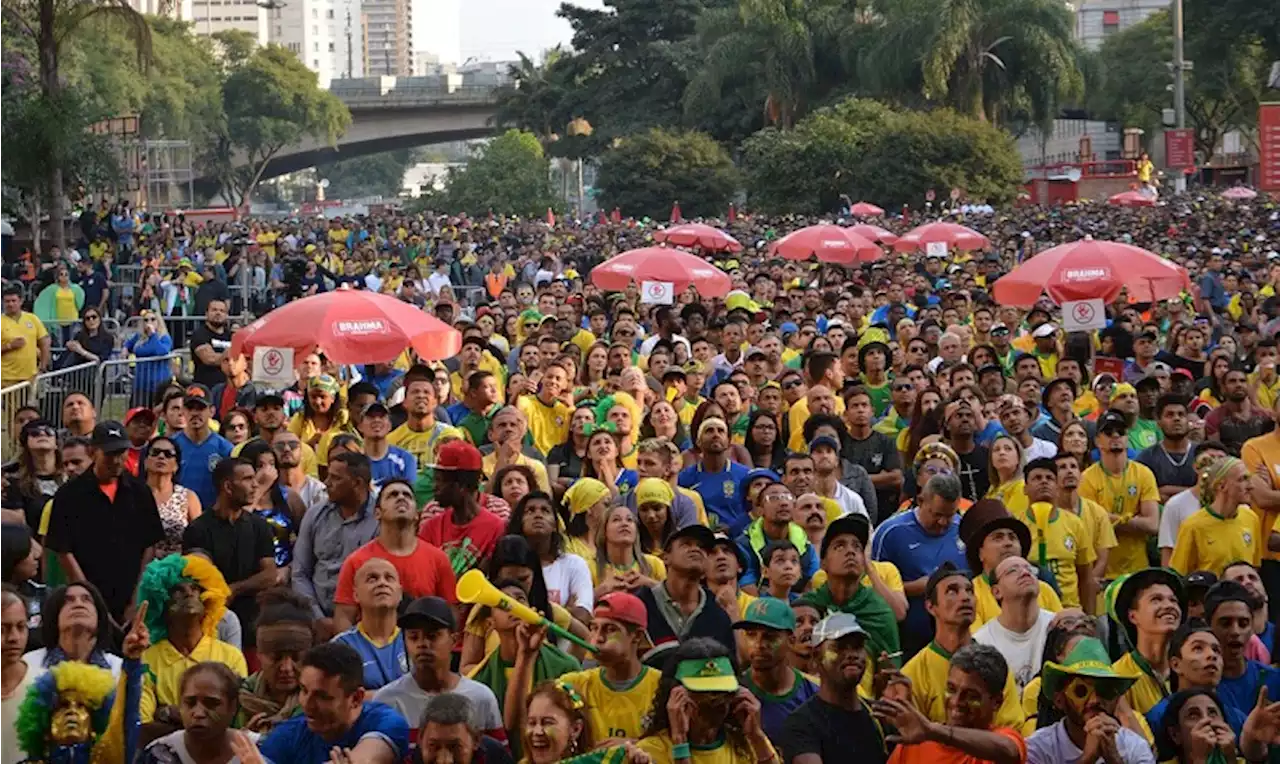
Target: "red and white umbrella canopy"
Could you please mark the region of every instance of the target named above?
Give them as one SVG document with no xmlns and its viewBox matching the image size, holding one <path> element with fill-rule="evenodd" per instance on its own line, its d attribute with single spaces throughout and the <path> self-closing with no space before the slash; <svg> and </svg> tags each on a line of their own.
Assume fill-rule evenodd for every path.
<svg viewBox="0 0 1280 764">
<path fill-rule="evenodd" d="M 848 230 L 870 241 L 886 245 L 893 245 L 899 238 L 899 236 L 884 228 L 871 224 L 864 223 L 848 226 Z"/>
<path fill-rule="evenodd" d="M 654 232 L 653 237 L 656 241 L 684 247 L 699 247 L 705 250 L 719 252 L 738 252 L 743 249 L 743 245 L 724 231 L 708 225 L 697 223 L 674 225 Z"/>
<path fill-rule="evenodd" d="M 1191 286 L 1186 269 L 1141 248 L 1123 243 L 1086 239 L 1057 246 L 1035 255 L 995 282 L 992 293 L 999 305 L 1032 306 L 1045 291 L 1058 303 L 1098 298 L 1110 303 L 1124 290 L 1140 303 L 1175 298 Z"/>
<path fill-rule="evenodd" d="M 1135 190 L 1131 190 L 1116 194 L 1108 198 L 1108 204 L 1116 206 L 1132 207 L 1141 206 L 1154 206 L 1156 203 L 1155 199 L 1147 196 Z"/>
<path fill-rule="evenodd" d="M 1257 192 L 1245 186 L 1234 186 L 1222 192 L 1222 197 L 1226 199 L 1237 200 L 1251 200 L 1258 196 Z"/>
<path fill-rule="evenodd" d="M 413 305 L 386 294 L 344 288 L 300 299 L 273 310 L 235 333 L 232 340 L 231 354 L 252 356 L 257 347 L 293 348 L 295 359 L 321 348 L 329 359 L 339 364 L 381 363 L 393 360 L 411 346 L 423 360 L 442 360 L 456 355 L 460 351 L 462 336 L 457 330 Z"/>
<path fill-rule="evenodd" d="M 876 217 L 883 216 L 884 210 L 876 205 L 866 202 L 857 202 L 850 207 L 850 213 L 856 217 Z"/>
<path fill-rule="evenodd" d="M 972 251 L 990 248 L 990 241 L 983 235 L 963 225 L 947 222 L 934 222 L 921 225 L 900 237 L 893 245 L 894 249 L 899 252 L 925 251 L 930 243 L 944 243 L 949 250 Z"/>
<path fill-rule="evenodd" d="M 599 288 L 610 291 L 621 291 L 633 282 L 638 284 L 644 281 L 670 282 L 677 293 L 693 285 L 700 295 L 707 297 L 723 297 L 731 290 L 732 284 L 730 276 L 704 259 L 680 250 L 664 247 L 647 247 L 621 253 L 592 269 L 590 276 L 592 283 Z"/>
<path fill-rule="evenodd" d="M 836 264 L 849 265 L 877 260 L 884 256 L 884 252 L 878 245 L 855 233 L 850 229 L 828 224 L 820 224 L 800 229 L 771 244 L 770 251 L 787 259 L 802 261 L 816 256 L 819 261 Z"/>
</svg>

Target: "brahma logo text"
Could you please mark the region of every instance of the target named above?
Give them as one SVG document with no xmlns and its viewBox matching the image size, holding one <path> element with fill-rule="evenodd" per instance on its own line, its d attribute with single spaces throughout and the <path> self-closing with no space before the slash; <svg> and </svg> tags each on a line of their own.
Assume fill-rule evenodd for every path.
<svg viewBox="0 0 1280 764">
<path fill-rule="evenodd" d="M 1110 278 L 1110 273 L 1109 269 L 1101 267 L 1097 268 L 1072 269 L 1063 271 L 1063 281 L 1069 282 L 1076 281 L 1089 281 Z"/>
<path fill-rule="evenodd" d="M 353 335 L 360 335 L 382 333 L 386 331 L 383 320 L 377 319 L 373 320 L 347 321 L 340 321 L 336 322 L 335 331 L 340 334 Z"/>
</svg>

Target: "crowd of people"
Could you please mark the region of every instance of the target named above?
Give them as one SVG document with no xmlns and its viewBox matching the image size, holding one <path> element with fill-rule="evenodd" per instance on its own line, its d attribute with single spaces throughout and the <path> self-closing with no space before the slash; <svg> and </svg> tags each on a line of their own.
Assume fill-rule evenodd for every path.
<svg viewBox="0 0 1280 764">
<path fill-rule="evenodd" d="M 653 223 L 404 215 L 197 226 L 178 218 L 90 217 L 79 249 L 8 263 L 0 344 L 4 381 L 31 379 L 66 355 L 135 354 L 131 407 L 118 420 L 85 392 L 63 391 L 57 419 L 38 404 L 4 412 L 16 435 L 15 459 L 3 469 L 2 761 L 123 761 L 187 764 L 605 762 L 704 764 L 875 762 L 1195 764 L 1280 760 L 1280 672 L 1270 600 L 1280 596 L 1280 213 L 1275 205 L 1181 195 L 1150 208 L 1024 207 L 954 216 L 992 239 L 991 250 L 897 253 L 853 268 L 773 259 L 768 243 L 812 219 L 740 216 L 723 227 L 746 245 L 740 253 L 702 253 L 732 276 L 733 292 L 716 300 L 681 290 L 671 304 L 645 304 L 636 285 L 610 294 L 591 286 L 590 270 L 611 255 L 652 241 Z M 234 316 L 344 286 L 391 293 L 454 325 L 463 337 L 457 356 L 337 366 L 320 351 L 302 359 L 287 390 L 254 381 L 247 358 L 230 355 Z M 1148 305 L 1120 295 L 1100 332 L 1065 332 L 1052 300 L 1023 309 L 994 302 L 990 286 L 1019 262 L 1084 235 L 1133 242 L 1188 268 L 1193 287 L 1180 298 Z M 500 595 L 496 605 L 462 601 L 457 581 L 477 570 Z M 57 353 L 41 317 L 83 316 Z M 139 319 L 138 337 L 100 337 L 103 317 Z M 145 364 L 187 346 L 192 366 L 175 374 Z M 114 267 L 141 262 L 148 274 L 123 297 Z M 225 287 L 245 267 L 264 293 L 231 297 Z M 204 316 L 176 342 L 163 327 L 172 315 Z M 917 212 L 879 222 L 899 233 L 926 219 Z"/>
</svg>

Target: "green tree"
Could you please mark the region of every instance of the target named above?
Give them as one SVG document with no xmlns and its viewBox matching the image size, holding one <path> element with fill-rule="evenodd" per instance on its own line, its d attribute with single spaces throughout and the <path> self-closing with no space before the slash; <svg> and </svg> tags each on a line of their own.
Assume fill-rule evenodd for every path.
<svg viewBox="0 0 1280 764">
<path fill-rule="evenodd" d="M 563 50 L 558 45 L 547 52 L 541 64 L 522 52 L 518 52 L 518 61 L 508 66 L 508 76 L 511 82 L 498 90 L 495 124 L 516 127 L 533 133 L 546 145 L 564 130 L 565 124 L 561 120 L 561 110 L 567 87 L 565 67 L 557 65 L 563 58 Z"/>
<path fill-rule="evenodd" d="M 738 187 L 739 176 L 726 150 L 710 137 L 702 133 L 652 128 L 648 131 L 625 138 L 601 157 L 596 184 L 603 208 L 619 207 L 631 216 L 666 217 L 674 202 L 680 201 L 682 212 L 694 217 L 722 215 Z"/>
<path fill-rule="evenodd" d="M 394 198 L 401 192 L 404 175 L 411 163 L 411 149 L 402 149 L 327 163 L 316 167 L 317 176 L 331 182 L 326 191 L 327 196 L 333 198 L 351 198 L 378 195 Z"/>
<path fill-rule="evenodd" d="M 39 90 L 48 109 L 61 110 L 79 99 L 61 99 L 64 86 L 61 68 L 61 58 L 64 48 L 88 23 L 101 19 L 111 19 L 123 29 L 134 44 L 134 54 L 143 62 L 149 59 L 151 51 L 151 30 L 145 16 L 133 9 L 128 0 L 4 0 L 0 6 L 5 24 L 5 36 L 16 35 L 34 47 L 37 62 Z M 55 161 L 48 166 L 47 189 L 50 219 L 53 223 L 53 241 L 56 246 L 65 247 L 65 213 L 64 164 Z M 54 146 L 55 154 L 68 157 L 76 149 L 73 143 Z"/>
<path fill-rule="evenodd" d="M 1194 70 L 1186 74 L 1187 125 L 1194 130 L 1197 150 L 1204 158 L 1212 155 L 1222 136 L 1233 128 L 1249 132 L 1256 122 L 1258 103 L 1264 91 L 1268 62 L 1261 43 L 1244 41 L 1234 46 L 1221 44 L 1188 24 L 1187 57 L 1195 62 Z M 1089 96 L 1089 107 L 1095 113 L 1119 120 L 1127 126 L 1141 127 L 1154 136 L 1161 128 L 1163 110 L 1173 106 L 1168 63 L 1172 60 L 1173 42 L 1172 23 L 1168 12 L 1162 11 L 1107 38 L 1098 53 L 1101 80 Z"/>
<path fill-rule="evenodd" d="M 921 201 L 929 189 L 945 192 L 954 187 L 963 188 L 971 199 L 983 199 L 995 204 L 1011 201 L 1022 178 L 1021 161 L 1011 137 L 998 127 L 947 109 L 928 111 L 894 110 L 874 101 L 851 99 L 806 117 L 791 132 L 768 128 L 749 139 L 743 146 L 743 162 L 750 205 L 766 212 L 819 214 L 835 209 L 841 195 L 868 200 L 887 208 Z"/>
<path fill-rule="evenodd" d="M 205 160 L 222 185 L 222 193 L 235 207 L 247 203 L 271 160 L 282 150 L 308 137 L 334 144 L 350 123 L 349 111 L 334 95 L 318 87 L 316 74 L 308 69 L 293 53 L 277 44 L 257 49 L 243 64 L 233 68 L 221 88 L 225 123 L 216 127 L 218 134 Z"/>
<path fill-rule="evenodd" d="M 494 212 L 527 216 L 543 215 L 547 208 L 556 206 L 549 181 L 549 162 L 537 137 L 531 132 L 510 129 L 477 148 L 464 167 L 450 170 L 443 195 L 431 195 L 431 203 L 452 211 L 464 211 L 474 217 Z"/>
<path fill-rule="evenodd" d="M 976 118 L 1002 123 L 1013 111 L 1026 110 L 1033 122 L 1047 128 L 1064 102 L 1082 95 L 1084 82 L 1073 34 L 1074 22 L 1069 9 L 1056 0 L 882 0 L 876 4 L 878 29 L 874 43 L 862 53 L 862 72 L 874 93 L 893 99 L 916 90 L 930 102 L 947 105 Z"/>
</svg>

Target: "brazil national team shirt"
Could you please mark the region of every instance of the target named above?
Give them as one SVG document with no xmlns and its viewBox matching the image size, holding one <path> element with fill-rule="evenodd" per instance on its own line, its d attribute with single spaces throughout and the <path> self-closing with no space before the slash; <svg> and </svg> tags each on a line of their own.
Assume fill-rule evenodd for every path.
<svg viewBox="0 0 1280 764">
<path fill-rule="evenodd" d="M 735 538 L 749 523 L 751 518 L 745 511 L 743 499 L 738 493 L 739 484 L 750 471 L 743 465 L 730 461 L 719 472 L 707 472 L 699 462 L 679 472 L 678 482 L 679 486 L 692 489 L 701 496 L 709 515 L 714 515 L 720 526 L 727 526 L 727 534 Z"/>
</svg>

